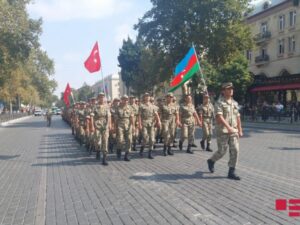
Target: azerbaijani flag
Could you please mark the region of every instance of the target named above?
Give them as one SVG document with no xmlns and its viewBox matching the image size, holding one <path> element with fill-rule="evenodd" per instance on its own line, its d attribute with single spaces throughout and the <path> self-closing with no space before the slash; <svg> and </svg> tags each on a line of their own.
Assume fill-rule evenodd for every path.
<svg viewBox="0 0 300 225">
<path fill-rule="evenodd" d="M 194 47 L 191 47 L 187 54 L 186 55 L 175 68 L 175 76 L 171 82 L 170 84 L 170 88 L 172 88 L 168 91 L 171 92 L 175 91 L 178 87 L 182 86 L 185 82 L 192 78 L 193 75 L 199 71 L 200 71 L 200 66 L 197 59 L 196 53 Z"/>
</svg>

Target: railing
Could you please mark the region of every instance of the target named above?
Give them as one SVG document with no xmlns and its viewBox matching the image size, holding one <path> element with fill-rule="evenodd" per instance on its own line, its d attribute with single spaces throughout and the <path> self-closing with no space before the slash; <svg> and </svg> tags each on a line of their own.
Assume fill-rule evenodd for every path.
<svg viewBox="0 0 300 225">
<path fill-rule="evenodd" d="M 6 122 L 10 120 L 17 119 L 22 117 L 30 115 L 27 113 L 15 113 L 9 114 L 11 113 L 6 113 L 4 114 L 0 114 L 0 123 Z"/>
<path fill-rule="evenodd" d="M 241 117 L 243 121 L 260 122 L 271 122 L 290 123 L 299 123 L 300 125 L 300 108 L 299 110 L 295 110 L 285 109 L 279 112 L 277 112 L 274 108 L 269 106 L 270 107 L 266 107 L 258 109 L 244 108 L 240 111 Z"/>
<path fill-rule="evenodd" d="M 263 64 L 269 61 L 269 55 L 265 54 L 266 55 L 262 55 L 255 57 L 255 63 L 258 64 Z"/>
<path fill-rule="evenodd" d="M 254 36 L 256 37 L 254 38 L 257 43 L 265 41 L 271 38 L 271 33 L 270 31 L 267 31 L 260 33 Z"/>
</svg>

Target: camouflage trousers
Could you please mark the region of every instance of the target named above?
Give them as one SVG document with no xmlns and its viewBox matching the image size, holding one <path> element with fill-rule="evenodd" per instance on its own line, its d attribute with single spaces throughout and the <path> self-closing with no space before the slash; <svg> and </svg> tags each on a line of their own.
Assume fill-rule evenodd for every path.
<svg viewBox="0 0 300 225">
<path fill-rule="evenodd" d="M 226 154 L 228 147 L 229 149 L 229 156 L 230 158 L 227 166 L 235 168 L 236 167 L 239 153 L 239 138 L 237 133 L 229 135 L 230 134 L 223 134 L 217 135 L 217 140 L 218 150 L 211 158 L 211 160 L 215 162 L 221 158 Z"/>
<path fill-rule="evenodd" d="M 146 146 L 147 144 L 149 145 L 149 149 L 152 150 L 153 150 L 153 148 L 155 140 L 155 131 L 154 124 L 148 123 L 147 124 L 143 124 L 142 129 L 142 146 Z"/>
<path fill-rule="evenodd" d="M 188 139 L 188 145 L 190 145 L 194 143 L 194 139 L 195 125 L 194 123 L 184 123 L 182 124 L 181 133 L 181 142 L 184 142 L 185 139 Z"/>
<path fill-rule="evenodd" d="M 98 148 L 100 148 L 100 151 L 106 154 L 108 153 L 108 140 L 109 134 L 108 130 L 104 128 L 105 129 L 95 129 L 94 136 L 94 140 L 97 147 Z"/>
<path fill-rule="evenodd" d="M 212 133 L 212 124 L 211 119 L 204 119 L 202 125 L 202 129 L 203 133 L 202 140 L 207 140 L 208 143 L 211 143 Z"/>
<path fill-rule="evenodd" d="M 127 126 L 122 124 L 118 124 L 117 131 L 117 137 L 116 135 L 117 143 L 117 149 L 123 150 L 126 152 L 131 152 L 132 140 L 132 131 L 131 126 Z"/>
<path fill-rule="evenodd" d="M 172 120 L 165 120 L 163 121 L 162 122 L 162 133 L 164 140 L 164 145 L 169 146 L 170 146 L 171 142 L 173 142 L 174 138 L 174 127 L 175 125 Z"/>
</svg>

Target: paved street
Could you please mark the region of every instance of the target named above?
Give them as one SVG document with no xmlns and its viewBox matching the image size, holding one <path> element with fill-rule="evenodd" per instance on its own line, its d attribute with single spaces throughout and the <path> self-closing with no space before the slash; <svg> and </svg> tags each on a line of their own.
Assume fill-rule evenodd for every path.
<svg viewBox="0 0 300 225">
<path fill-rule="evenodd" d="M 67 225 L 108 224 L 154 224 L 217 224 L 221 225 L 230 224 L 300 224 L 300 217 L 288 217 L 288 211 L 275 211 L 275 199 L 300 199 L 300 132 L 257 129 L 255 127 L 245 128 L 245 137 L 240 140 L 241 151 L 237 173 L 243 178 L 240 182 L 226 179 L 228 155 L 218 162 L 214 174 L 208 173 L 206 161 L 212 154 L 198 150 L 192 155 L 177 151 L 174 156 L 163 157 L 160 147 L 155 153 L 155 160 L 140 157 L 134 152 L 132 162 L 117 161 L 113 155 L 109 159 L 109 167 L 104 167 L 75 142 L 67 125 L 58 117 L 54 118 L 52 127 L 46 129 L 46 123 L 42 117 L 33 117 L 0 129 L 0 224 Z M 211 147 L 216 150 L 215 138 Z M 197 131 L 197 145 L 201 133 Z"/>
</svg>

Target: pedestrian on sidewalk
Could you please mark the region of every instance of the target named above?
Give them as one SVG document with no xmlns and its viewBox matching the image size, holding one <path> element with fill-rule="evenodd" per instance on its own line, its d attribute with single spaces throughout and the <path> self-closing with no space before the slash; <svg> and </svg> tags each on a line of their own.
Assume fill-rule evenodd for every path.
<svg viewBox="0 0 300 225">
<path fill-rule="evenodd" d="M 238 108 L 238 104 L 233 98 L 233 86 L 232 82 L 222 83 L 222 95 L 219 99 L 215 106 L 216 120 L 216 130 L 218 150 L 211 158 L 207 160 L 209 170 L 212 174 L 214 171 L 214 166 L 215 162 L 222 158 L 226 154 L 228 147 L 229 149 L 230 159 L 228 163 L 229 168 L 228 177 L 230 179 L 236 180 L 240 180 L 240 177 L 235 174 L 235 170 L 237 163 L 239 152 L 239 137 L 243 136 L 243 133 L 241 125 L 240 114 Z"/>
</svg>

